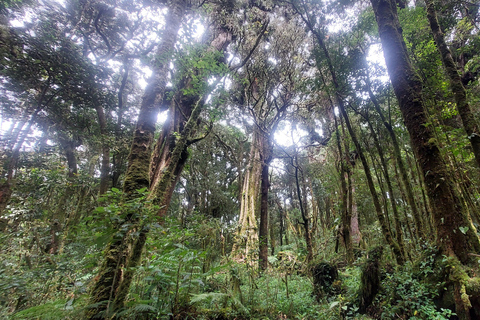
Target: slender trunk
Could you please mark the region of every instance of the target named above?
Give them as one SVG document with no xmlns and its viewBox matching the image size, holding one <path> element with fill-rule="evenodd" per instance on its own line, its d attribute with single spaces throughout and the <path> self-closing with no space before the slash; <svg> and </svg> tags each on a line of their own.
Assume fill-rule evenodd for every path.
<svg viewBox="0 0 480 320">
<path fill-rule="evenodd" d="M 67 186 L 62 195 L 52 216 L 50 229 L 51 239 L 46 251 L 51 254 L 57 254 L 62 245 L 62 239 L 61 234 L 64 230 L 64 226 L 68 216 L 68 204 L 75 193 L 76 188 L 75 184 L 75 180 L 77 173 L 77 161 L 75 153 L 75 148 L 76 142 L 66 137 L 60 137 L 59 140 L 65 154 L 67 160 L 68 174 Z"/>
<path fill-rule="evenodd" d="M 306 245 L 307 252 L 306 263 L 312 262 L 313 258 L 313 249 L 311 237 L 310 226 L 310 218 L 308 215 L 307 209 L 305 208 L 306 204 L 303 199 L 301 190 L 300 185 L 301 183 L 299 174 L 301 174 L 298 162 L 298 155 L 296 154 L 291 158 L 291 163 L 295 170 L 295 178 L 297 195 L 299 203 L 300 210 L 303 222 L 301 223 L 304 228 L 304 234 Z"/>
<path fill-rule="evenodd" d="M 347 183 L 345 180 L 345 176 L 348 175 L 346 167 L 346 156 L 343 152 L 341 144 L 340 132 L 339 131 L 339 126 L 336 115 L 334 115 L 335 126 L 336 128 L 336 133 L 337 149 L 339 153 L 339 159 L 340 165 L 339 176 L 341 184 L 340 183 L 341 205 L 342 233 L 343 238 L 346 252 L 347 262 L 350 266 L 352 264 L 354 259 L 352 242 L 351 239 L 351 215 L 348 206 L 348 192 Z M 338 250 L 338 245 L 336 250 Z"/>
<path fill-rule="evenodd" d="M 99 105 L 95 105 L 96 110 L 99 124 L 101 136 L 102 152 L 102 156 L 100 174 L 100 179 L 99 194 L 101 195 L 105 193 L 108 189 L 109 178 L 110 164 L 110 149 L 108 139 L 107 122 L 105 114 L 103 107 Z"/>
<path fill-rule="evenodd" d="M 382 232 L 387 242 L 392 249 L 397 260 L 397 263 L 402 264 L 404 263 L 399 245 L 394 240 L 386 224 L 385 217 L 383 213 L 381 205 L 379 201 L 368 163 L 363 153 L 361 146 L 351 125 L 346 109 L 344 100 L 342 96 L 340 87 L 332 61 L 329 54 L 328 50 L 324 41 L 324 37 L 319 30 L 316 29 L 308 17 L 302 16 L 302 18 L 314 35 L 317 42 L 325 57 L 329 72 L 331 76 L 334 88 L 334 94 L 339 110 L 345 121 L 349 133 L 356 148 L 364 168 L 368 186 L 371 194 L 378 220 L 379 220 Z"/>
<path fill-rule="evenodd" d="M 25 122 L 22 121 L 23 125 L 18 127 L 18 132 L 14 135 L 18 138 L 14 140 L 11 154 L 8 160 L 6 168 L 6 176 L 5 181 L 0 186 L 0 216 L 5 209 L 10 199 L 12 192 L 13 183 L 15 170 L 17 166 L 18 161 L 20 157 L 20 151 L 34 124 L 37 116 L 41 109 L 42 108 L 38 107 L 31 116 L 25 128 Z"/>
<path fill-rule="evenodd" d="M 452 54 L 445 41 L 445 37 L 439 25 L 433 1 L 431 0 L 425 0 L 427 11 L 427 15 L 437 48 L 441 56 L 442 61 L 447 74 L 450 80 L 450 86 L 455 98 L 457 110 L 461 119 L 468 138 L 470 142 L 477 164 L 480 168 L 480 131 L 478 123 L 473 114 L 467 99 L 466 91 L 463 85 L 462 80 L 452 56 Z"/>
<path fill-rule="evenodd" d="M 399 144 L 395 133 L 392 126 L 388 120 L 384 116 L 379 103 L 371 89 L 371 85 L 369 76 L 367 70 L 367 88 L 369 96 L 387 131 L 392 141 L 394 154 L 400 173 L 401 180 L 404 187 L 406 191 L 407 200 L 412 212 L 414 219 L 418 235 L 423 235 L 424 231 L 423 223 L 421 218 L 421 214 L 418 208 L 415 200 L 412 186 L 408 177 L 408 174 L 404 162 L 402 158 Z"/>
<path fill-rule="evenodd" d="M 442 158 L 440 151 L 436 143 L 431 127 L 427 125 L 428 121 L 425 112 L 422 97 L 422 84 L 416 74 L 410 62 L 398 19 L 396 6 L 393 0 L 371 0 L 378 26 L 385 57 L 388 72 L 407 128 L 409 132 L 413 148 L 425 180 L 426 190 L 432 206 L 437 232 L 437 240 L 444 253 L 449 256 L 458 257 L 463 264 L 471 260 L 470 252 L 478 253 L 480 249 L 480 242 L 475 229 L 454 191 L 455 189 Z"/>
<path fill-rule="evenodd" d="M 119 143 L 121 138 L 123 117 L 125 107 L 123 102 L 124 100 L 125 90 L 127 83 L 129 75 L 130 66 L 128 60 L 124 62 L 124 70 L 120 87 L 117 96 L 118 96 L 117 113 L 117 119 L 115 127 L 115 138 L 117 143 Z M 125 155 L 120 151 L 114 151 L 112 158 L 112 187 L 118 188 L 119 183 L 119 179 L 123 170 L 123 166 L 125 165 Z"/>
<path fill-rule="evenodd" d="M 354 195 L 355 193 L 355 185 L 353 177 L 353 169 L 350 174 L 349 183 L 350 184 L 349 188 L 351 196 L 351 206 L 350 204 L 351 210 L 351 221 L 350 225 L 352 242 L 357 247 L 359 246 L 362 238 L 362 235 L 359 226 L 359 217 Z"/>
<path fill-rule="evenodd" d="M 270 218 L 269 225 L 270 246 L 271 254 L 273 256 L 275 255 L 276 241 L 276 235 L 274 225 L 273 215 L 270 215 L 269 218 Z"/>
<path fill-rule="evenodd" d="M 379 156 L 383 174 L 387 187 L 389 194 L 389 198 L 393 213 L 395 224 L 396 240 L 400 248 L 400 251 L 403 256 L 403 260 L 406 257 L 405 252 L 405 246 L 404 241 L 403 232 L 402 228 L 395 195 L 393 189 L 387 164 L 383 151 L 376 133 L 371 122 L 367 116 L 367 121 L 372 135 L 377 152 Z"/>
<path fill-rule="evenodd" d="M 401 247 L 393 238 L 386 221 L 375 187 L 372 176 L 370 168 L 361 146 L 352 127 L 347 113 L 344 107 L 342 101 L 342 107 L 340 107 L 341 112 L 345 120 L 346 125 L 361 161 L 363 166 L 367 181 L 367 184 L 369 188 L 380 225 L 384 236 L 387 242 L 391 248 L 394 254 L 398 264 L 403 265 L 405 261 L 404 258 Z"/>
<path fill-rule="evenodd" d="M 269 170 L 269 163 L 271 159 L 269 150 L 264 150 L 269 146 L 265 146 L 269 144 L 268 138 L 263 135 L 262 138 L 262 147 L 263 151 L 262 153 L 261 184 L 260 191 L 261 189 L 260 202 L 260 214 L 259 237 L 259 267 L 262 271 L 267 269 L 268 265 L 268 193 L 270 185 L 268 172 Z"/>
<path fill-rule="evenodd" d="M 283 244 L 283 237 L 285 230 L 285 226 L 284 211 L 282 205 L 277 195 L 275 198 L 275 200 L 278 208 L 279 216 L 279 235 L 280 245 L 282 248 Z"/>
</svg>

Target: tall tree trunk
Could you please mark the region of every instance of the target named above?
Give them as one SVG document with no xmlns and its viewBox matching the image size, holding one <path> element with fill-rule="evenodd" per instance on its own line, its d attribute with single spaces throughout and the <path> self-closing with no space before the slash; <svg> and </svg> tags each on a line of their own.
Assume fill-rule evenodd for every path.
<svg viewBox="0 0 480 320">
<path fill-rule="evenodd" d="M 124 191 L 129 194 L 133 194 L 136 190 L 150 187 L 149 176 L 149 167 L 157 117 L 163 100 L 168 79 L 169 68 L 172 55 L 173 55 L 178 31 L 186 9 L 186 0 L 175 0 L 172 3 L 167 16 L 164 34 L 162 42 L 157 51 L 152 75 L 149 80 L 143 96 L 132 145 L 128 159 L 128 166 L 124 186 Z"/>
<path fill-rule="evenodd" d="M 347 183 L 345 178 L 348 174 L 347 171 L 346 156 L 343 152 L 341 144 L 340 130 L 336 115 L 334 115 L 334 118 L 336 130 L 336 136 L 337 148 L 339 155 L 339 160 L 340 165 L 339 172 L 340 183 L 341 205 L 342 234 L 346 251 L 347 262 L 350 266 L 352 264 L 354 259 L 353 248 L 351 238 L 351 211 L 349 211 L 348 202 L 348 190 Z"/>
<path fill-rule="evenodd" d="M 95 105 L 96 110 L 99 124 L 101 136 L 101 140 L 102 156 L 100 174 L 100 179 L 99 194 L 101 195 L 105 193 L 108 189 L 109 178 L 110 166 L 110 150 L 108 138 L 107 122 L 104 110 L 101 105 Z"/>
<path fill-rule="evenodd" d="M 352 242 L 355 246 L 359 247 L 362 237 L 359 225 L 359 216 L 355 199 L 354 195 L 355 193 L 355 183 L 353 177 L 353 168 L 349 175 L 349 196 L 350 198 L 349 203 L 351 219 L 350 225 Z"/>
<path fill-rule="evenodd" d="M 136 190 L 149 187 L 149 168 L 153 138 L 160 105 L 162 101 L 168 79 L 169 66 L 174 50 L 178 31 L 186 9 L 186 0 L 177 0 L 172 2 L 167 15 L 164 36 L 156 54 L 157 60 L 151 77 L 148 82 L 142 101 L 129 157 L 124 186 L 124 192 L 132 198 Z M 91 293 L 90 303 L 95 306 L 87 310 L 86 319 L 107 319 L 123 305 L 123 299 L 117 297 L 125 297 L 128 291 L 131 279 L 123 276 L 124 268 L 131 264 L 130 257 L 134 258 L 132 262 L 139 256 L 138 252 L 132 253 L 132 248 L 139 248 L 132 244 L 131 231 L 124 234 L 117 234 L 105 250 L 103 263 L 99 271 Z M 130 224 L 131 217 L 127 217 L 125 223 Z M 144 229 L 142 228 L 139 234 L 142 235 Z M 122 223 L 117 227 L 120 231 Z M 137 242 L 144 238 L 139 237 Z M 127 282 L 122 283 L 126 278 Z M 140 247 L 144 247 L 140 242 Z"/>
<path fill-rule="evenodd" d="M 198 100 L 202 98 L 196 93 L 187 95 L 183 94 L 184 90 L 192 90 L 191 85 L 191 78 L 185 77 L 180 84 L 181 90 L 175 95 L 174 102 L 171 103 L 167 121 L 164 125 L 153 152 L 150 169 L 150 178 L 152 194 L 151 197 L 162 201 L 157 204 L 160 205 L 159 216 L 165 216 L 176 185 L 180 179 L 180 175 L 185 165 L 188 158 L 188 144 L 186 144 L 179 159 L 172 159 L 172 153 L 175 148 L 178 134 L 182 134 L 185 128 L 185 124 L 192 117 L 192 111 L 195 107 L 197 103 L 204 103 Z M 165 187 L 159 186 L 159 182 L 162 178 L 164 174 L 164 170 L 168 167 L 172 161 L 177 161 L 173 171 L 174 181 L 170 182 L 168 188 L 161 192 L 159 190 Z"/>
<path fill-rule="evenodd" d="M 371 0 L 378 26 L 385 57 L 387 68 L 410 138 L 424 178 L 428 196 L 433 210 L 433 215 L 437 233 L 437 242 L 444 254 L 463 263 L 473 263 L 472 258 L 469 253 L 480 253 L 480 243 L 476 230 L 455 191 L 455 187 L 449 175 L 432 131 L 431 126 L 428 126 L 422 98 L 422 85 L 410 62 L 398 19 L 396 5 L 392 0 Z M 471 304 L 465 290 L 466 280 L 460 278 L 454 281 L 454 294 L 457 314 L 461 320 L 469 320 Z M 453 270 L 452 276 L 461 272 Z"/>
<path fill-rule="evenodd" d="M 297 195 L 299 201 L 299 205 L 302 218 L 303 222 L 301 224 L 304 229 L 304 234 L 307 252 L 306 263 L 312 262 L 313 258 L 313 248 L 311 236 L 310 223 L 310 218 L 307 211 L 305 199 L 302 195 L 301 188 L 301 183 L 305 181 L 303 181 L 303 175 L 299 166 L 298 161 L 298 154 L 295 154 L 291 159 L 291 164 L 295 170 L 295 179 Z"/>
<path fill-rule="evenodd" d="M 262 132 L 261 142 L 262 148 L 261 159 L 261 165 L 260 210 L 259 240 L 259 264 L 260 270 L 266 270 L 268 266 L 268 196 L 270 184 L 269 179 L 269 164 L 272 159 L 272 148 L 269 137 L 264 133 Z"/>
<path fill-rule="evenodd" d="M 469 262 L 470 258 L 468 254 L 472 252 L 476 253 L 480 252 L 480 242 L 475 228 L 466 214 L 457 196 L 454 192 L 455 188 L 448 173 L 430 127 L 424 109 L 422 97 L 422 85 L 411 64 L 407 52 L 406 46 L 403 40 L 402 31 L 398 19 L 396 6 L 394 0 L 371 0 L 378 26 L 388 71 L 405 123 L 410 135 L 411 141 L 425 180 L 427 193 L 431 203 L 436 226 L 438 243 L 448 256 L 457 256 L 463 264 Z"/>
<path fill-rule="evenodd" d="M 388 189 L 389 195 L 390 204 L 392 208 L 395 225 L 396 240 L 399 245 L 402 254 L 404 259 L 406 258 L 405 251 L 405 247 L 402 227 L 398 210 L 395 194 L 394 194 L 387 163 L 381 146 L 379 140 L 371 122 L 367 115 L 366 121 L 367 120 L 374 142 L 377 152 L 379 156 L 383 174 Z"/>
<path fill-rule="evenodd" d="M 125 110 L 124 102 L 125 94 L 125 90 L 127 83 L 129 75 L 130 65 L 130 61 L 126 60 L 123 67 L 124 69 L 121 84 L 117 94 L 118 99 L 117 110 L 117 119 L 115 127 L 115 139 L 118 144 L 121 138 L 122 128 L 123 115 Z M 119 179 L 121 175 L 125 160 L 125 156 L 121 152 L 115 151 L 112 158 L 112 187 L 118 188 L 119 184 Z"/>
<path fill-rule="evenodd" d="M 46 251 L 51 254 L 57 254 L 62 245 L 62 239 L 61 234 L 64 230 L 64 226 L 68 216 L 67 209 L 69 202 L 75 193 L 76 188 L 75 185 L 75 180 L 77 173 L 77 159 L 75 153 L 76 141 L 60 134 L 59 141 L 67 159 L 68 175 L 66 188 L 58 202 L 52 217 L 50 230 L 51 238 Z"/>
<path fill-rule="evenodd" d="M 456 106 L 472 148 L 477 164 L 480 168 L 480 132 L 479 125 L 473 114 L 467 99 L 466 91 L 463 85 L 462 80 L 452 56 L 452 54 L 445 41 L 445 37 L 439 25 L 436 12 L 434 6 L 433 0 L 424 0 L 427 8 L 427 15 L 437 48 L 441 56 L 442 61 L 447 74 L 450 80 L 450 86 L 456 102 Z"/>
<path fill-rule="evenodd" d="M 307 14 L 301 14 L 302 19 L 313 34 L 320 48 L 324 55 L 334 88 L 334 94 L 339 110 L 345 121 L 349 133 L 356 148 L 362 163 L 367 180 L 367 184 L 371 194 L 375 209 L 384 237 L 394 253 L 398 264 L 404 264 L 403 256 L 400 248 L 397 242 L 393 238 L 386 223 L 385 218 L 375 187 L 367 160 L 362 150 L 361 146 L 351 125 L 346 109 L 339 82 L 328 50 L 324 41 L 325 38 L 319 30 L 315 28 L 315 24 L 312 21 L 310 16 Z M 300 9 L 296 8 L 297 12 L 300 13 Z M 319 71 L 322 66 L 318 66 Z"/>
<path fill-rule="evenodd" d="M 25 123 L 23 120 L 21 123 L 15 133 L 11 142 L 12 146 L 12 150 L 10 156 L 7 161 L 6 168 L 6 175 L 5 180 L 0 182 L 0 218 L 8 203 L 12 194 L 12 189 L 14 181 L 14 175 L 20 155 L 20 151 L 34 124 L 37 116 L 41 109 L 40 105 L 30 117 L 30 118 L 25 127 Z"/>
<path fill-rule="evenodd" d="M 232 249 L 233 256 L 251 260 L 256 260 L 255 253 L 258 244 L 257 221 L 257 217 L 259 214 L 259 205 L 262 170 L 262 164 L 260 156 L 261 142 L 260 144 L 261 134 L 260 129 L 255 127 L 252 139 L 249 160 L 244 177 L 241 202 L 240 206 L 239 225 L 234 245 Z"/>
<path fill-rule="evenodd" d="M 423 235 L 424 229 L 423 223 L 421 218 L 421 214 L 419 210 L 415 200 L 412 186 L 408 177 L 408 174 L 404 162 L 402 158 L 400 149 L 398 141 L 395 133 L 391 124 L 385 117 L 381 109 L 380 104 L 372 91 L 371 86 L 370 78 L 367 69 L 366 74 L 367 89 L 370 98 L 386 129 L 392 141 L 394 154 L 400 173 L 401 180 L 404 187 L 406 191 L 407 201 L 412 211 L 416 227 L 417 234 L 421 237 Z"/>
</svg>

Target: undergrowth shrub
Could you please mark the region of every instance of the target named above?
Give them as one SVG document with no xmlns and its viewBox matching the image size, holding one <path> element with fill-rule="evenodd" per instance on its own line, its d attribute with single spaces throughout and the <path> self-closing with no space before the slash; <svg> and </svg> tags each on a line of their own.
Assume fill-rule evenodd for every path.
<svg viewBox="0 0 480 320">
<path fill-rule="evenodd" d="M 423 319 L 448 320 L 453 313 L 448 309 L 439 308 L 435 305 L 434 300 L 439 294 L 439 289 L 445 283 L 430 283 L 424 276 L 430 274 L 432 269 L 432 265 L 424 261 L 420 265 L 420 272 L 415 272 L 412 267 L 412 263 L 407 263 L 404 268 L 393 273 L 387 273 L 385 278 L 382 282 L 383 291 L 377 297 L 377 303 L 382 310 L 381 319 Z M 427 258 L 427 261 L 434 261 Z"/>
</svg>

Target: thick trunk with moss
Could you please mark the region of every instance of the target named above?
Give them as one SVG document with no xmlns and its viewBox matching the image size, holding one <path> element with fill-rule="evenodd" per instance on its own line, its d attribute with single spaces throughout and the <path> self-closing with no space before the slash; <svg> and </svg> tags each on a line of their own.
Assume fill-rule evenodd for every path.
<svg viewBox="0 0 480 320">
<path fill-rule="evenodd" d="M 169 65 L 173 53 L 178 31 L 186 9 L 186 0 L 177 0 L 172 2 L 167 15 L 164 36 L 156 54 L 157 58 L 153 72 L 143 96 L 139 114 L 128 161 L 128 166 L 125 178 L 124 192 L 132 198 L 136 190 L 149 187 L 149 169 L 153 139 L 157 117 L 163 97 L 168 79 Z M 124 233 L 119 232 L 105 250 L 104 259 L 91 292 L 90 304 L 95 306 L 86 310 L 86 319 L 107 319 L 117 312 L 116 307 L 123 305 L 122 297 L 127 295 L 131 279 L 127 278 L 127 282 L 121 283 L 126 279 L 123 275 L 126 265 L 130 266 L 132 262 L 128 258 L 140 256 L 144 243 L 141 237 L 136 239 L 132 238 L 133 232 Z M 136 223 L 135 221 L 131 222 L 131 217 L 127 217 L 126 223 Z M 140 252 L 132 252 L 132 248 L 137 248 Z M 118 225 L 119 229 L 123 223 Z"/>
<path fill-rule="evenodd" d="M 372 0 L 372 5 L 375 13 L 388 71 L 396 95 L 398 99 L 403 118 L 410 135 L 411 142 L 423 174 L 427 193 L 432 207 L 437 233 L 438 244 L 442 247 L 444 253 L 450 256 L 457 256 L 464 264 L 472 260 L 468 253 L 478 253 L 480 249 L 480 242 L 475 229 L 462 206 L 461 202 L 455 193 L 455 189 L 436 142 L 431 126 L 427 125 L 428 121 L 424 108 L 422 97 L 422 84 L 416 74 L 410 62 L 402 35 L 402 31 L 398 19 L 396 6 L 394 0 Z"/>
<path fill-rule="evenodd" d="M 232 249 L 232 255 L 237 258 L 248 259 L 249 261 L 256 260 L 255 253 L 257 248 L 258 242 L 257 217 L 259 213 L 260 186 L 261 182 L 262 164 L 260 154 L 261 145 L 260 140 L 260 131 L 257 127 L 253 134 L 248 165 L 246 169 L 242 191 L 242 195 L 240 207 L 240 212 L 238 225 L 239 225 L 234 245 Z"/>
<path fill-rule="evenodd" d="M 172 153 L 176 146 L 179 134 L 183 134 L 186 122 L 191 118 L 193 109 L 197 103 L 203 103 L 203 101 L 199 101 L 200 97 L 196 94 L 184 95 L 183 91 L 192 91 L 191 84 L 191 79 L 187 77 L 183 79 L 180 85 L 181 90 L 175 96 L 169 110 L 168 119 L 164 126 L 155 146 L 151 161 L 150 170 L 150 179 L 152 194 L 151 196 L 155 203 L 160 206 L 159 215 L 164 217 L 167 212 L 170 201 L 179 178 L 188 158 L 188 144 L 185 145 L 179 158 L 173 160 Z M 176 161 L 173 171 L 174 180 L 170 182 L 168 186 L 164 191 L 160 192 L 164 187 L 159 185 L 165 170 L 169 167 L 172 161 Z"/>
<path fill-rule="evenodd" d="M 435 10 L 433 0 L 424 0 L 427 8 L 427 15 L 437 48 L 440 53 L 445 70 L 450 80 L 450 86 L 456 102 L 456 106 L 472 148 L 477 164 L 480 168 L 480 130 L 479 125 L 473 114 L 467 99 L 466 91 L 463 85 L 462 80 L 452 56 L 452 54 L 445 41 L 445 37 L 438 22 L 436 11 Z"/>
<path fill-rule="evenodd" d="M 125 179 L 124 188 L 125 193 L 133 194 L 137 189 L 146 188 L 150 187 L 149 176 L 149 168 L 156 123 L 158 114 L 162 103 L 168 78 L 170 61 L 173 54 L 179 28 L 186 9 L 186 0 L 177 0 L 173 1 L 166 19 L 166 25 L 162 42 L 157 51 L 152 75 L 145 90 L 141 105 L 133 140 L 128 159 L 128 166 Z"/>
</svg>

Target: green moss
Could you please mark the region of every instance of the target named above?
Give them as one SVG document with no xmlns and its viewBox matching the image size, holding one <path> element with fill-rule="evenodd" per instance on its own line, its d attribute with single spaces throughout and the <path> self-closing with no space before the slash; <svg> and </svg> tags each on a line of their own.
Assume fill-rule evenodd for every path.
<svg viewBox="0 0 480 320">
<path fill-rule="evenodd" d="M 83 319 L 83 311 L 85 307 L 86 303 L 86 296 L 81 296 L 75 299 L 63 299 L 50 302 L 21 311 L 13 315 L 11 319 L 19 320 L 28 319 L 49 320 L 53 320 L 60 319 L 58 320 L 71 319 Z"/>
</svg>

